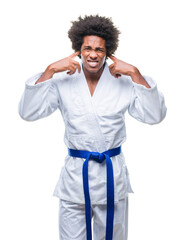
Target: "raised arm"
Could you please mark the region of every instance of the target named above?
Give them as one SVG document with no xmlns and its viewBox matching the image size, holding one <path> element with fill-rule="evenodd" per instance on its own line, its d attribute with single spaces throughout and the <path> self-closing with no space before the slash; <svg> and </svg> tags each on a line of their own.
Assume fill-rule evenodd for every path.
<svg viewBox="0 0 185 240">
<path fill-rule="evenodd" d="M 166 114 L 166 108 L 163 94 L 158 91 L 156 83 L 149 77 L 145 76 L 142 76 L 138 69 L 134 66 L 120 60 L 113 56 L 110 56 L 113 62 L 109 67 L 111 73 L 114 77 L 119 78 L 122 74 L 129 76 L 132 82 L 132 91 L 129 108 L 128 109 L 129 114 L 136 119 L 142 122 L 150 124 L 155 124 L 161 122 L 164 118 Z"/>
<path fill-rule="evenodd" d="M 80 73 L 80 64 L 73 59 L 81 52 L 75 52 L 70 56 L 58 61 L 51 64 L 47 67 L 44 73 L 37 74 L 37 75 L 31 78 L 26 81 L 25 89 L 19 104 L 19 113 L 21 117 L 25 120 L 30 121 L 34 121 L 47 116 L 54 112 L 58 107 L 60 103 L 60 98 L 59 100 L 58 92 L 53 75 L 55 73 L 67 71 L 67 74 L 71 75 L 75 73 L 77 68 Z"/>
<path fill-rule="evenodd" d="M 71 75 L 75 73 L 77 68 L 78 70 L 79 74 L 81 70 L 80 68 L 80 64 L 76 61 L 73 59 L 81 53 L 79 51 L 74 53 L 68 57 L 65 58 L 51 64 L 47 67 L 45 71 L 42 75 L 36 82 L 35 84 L 37 84 L 45 81 L 53 77 L 54 74 L 58 72 L 68 71 L 67 74 Z"/>
<path fill-rule="evenodd" d="M 110 58 L 113 62 L 114 63 L 110 65 L 109 68 L 112 75 L 117 78 L 121 76 L 121 74 L 126 75 L 131 77 L 132 81 L 138 84 L 140 84 L 146 87 L 146 88 L 150 88 L 149 84 L 147 82 L 143 77 L 139 71 L 136 67 L 123 61 L 118 59 L 114 56 L 110 56 Z"/>
</svg>

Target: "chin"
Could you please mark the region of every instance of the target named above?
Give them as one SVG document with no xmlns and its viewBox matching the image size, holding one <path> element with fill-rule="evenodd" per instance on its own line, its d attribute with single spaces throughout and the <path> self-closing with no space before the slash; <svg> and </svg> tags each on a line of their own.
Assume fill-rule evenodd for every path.
<svg viewBox="0 0 185 240">
<path fill-rule="evenodd" d="M 91 73 L 96 73 L 102 68 L 86 68 L 87 71 Z"/>
</svg>

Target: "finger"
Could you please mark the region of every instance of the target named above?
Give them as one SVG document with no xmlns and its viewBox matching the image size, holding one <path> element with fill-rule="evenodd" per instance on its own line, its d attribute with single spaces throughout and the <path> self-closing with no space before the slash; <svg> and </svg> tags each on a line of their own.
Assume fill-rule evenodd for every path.
<svg viewBox="0 0 185 240">
<path fill-rule="evenodd" d="M 69 75 L 71 75 L 75 73 L 78 68 L 78 70 L 79 74 L 81 69 L 79 63 L 75 63 L 77 64 L 73 63 L 73 65 L 70 67 L 68 72 L 66 73 Z"/>
<path fill-rule="evenodd" d="M 68 57 L 74 58 L 79 55 L 80 55 L 80 51 L 77 51 L 75 52 Z"/>
<path fill-rule="evenodd" d="M 79 63 L 77 63 L 78 74 L 79 73 L 81 72 L 81 67 Z"/>
<path fill-rule="evenodd" d="M 117 78 L 121 77 L 121 74 L 116 74 L 115 78 L 116 77 Z"/>
<path fill-rule="evenodd" d="M 113 64 L 109 66 L 109 70 L 110 72 L 114 77 L 115 72 L 116 73 L 114 64 Z"/>
<path fill-rule="evenodd" d="M 67 74 L 70 75 L 74 74 L 76 72 L 72 71 L 68 71 Z"/>
<path fill-rule="evenodd" d="M 110 68 L 109 66 L 109 70 L 112 75 L 113 73 L 113 68 L 112 67 Z"/>
<path fill-rule="evenodd" d="M 113 61 L 116 61 L 118 59 L 114 56 L 112 55 L 108 57 Z"/>
<path fill-rule="evenodd" d="M 75 65 L 74 65 L 70 66 L 70 68 L 68 70 L 67 74 L 70 75 L 74 74 L 76 72 L 76 68 Z"/>
<path fill-rule="evenodd" d="M 116 75 L 115 71 L 112 70 L 110 71 L 111 75 L 115 77 L 115 73 Z"/>
<path fill-rule="evenodd" d="M 82 72 L 81 71 L 81 67 L 80 64 L 76 61 L 75 60 L 73 64 L 76 69 L 78 69 L 78 73 Z"/>
<path fill-rule="evenodd" d="M 117 72 L 116 72 L 114 68 L 111 68 L 110 71 L 111 75 L 115 77 L 116 78 L 121 77 L 121 74 Z"/>
<path fill-rule="evenodd" d="M 109 68 L 111 71 L 114 67 L 114 63 L 110 65 Z"/>
</svg>

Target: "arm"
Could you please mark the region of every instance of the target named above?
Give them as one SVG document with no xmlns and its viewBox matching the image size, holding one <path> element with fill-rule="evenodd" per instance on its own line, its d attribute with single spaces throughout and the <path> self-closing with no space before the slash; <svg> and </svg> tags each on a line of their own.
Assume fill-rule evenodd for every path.
<svg viewBox="0 0 185 240">
<path fill-rule="evenodd" d="M 68 70 L 67 74 L 71 75 L 75 73 L 75 72 L 77 68 L 79 73 L 80 73 L 80 64 L 76 61 L 72 58 L 74 58 L 80 54 L 80 52 L 79 51 L 74 53 L 68 57 L 65 58 L 51 64 L 47 67 L 45 71 L 42 75 L 36 82 L 35 84 L 37 84 L 45 81 L 53 77 L 54 73 L 61 72 Z"/>
<path fill-rule="evenodd" d="M 140 84 L 146 87 L 146 88 L 150 88 L 149 84 L 147 82 L 143 77 L 139 71 L 136 67 L 132 65 L 120 60 L 113 56 L 110 56 L 110 58 L 113 62 L 114 63 L 110 65 L 109 68 L 112 75 L 117 78 L 121 76 L 121 74 L 123 74 L 131 77 L 132 81 L 138 84 Z"/>
<path fill-rule="evenodd" d="M 71 75 L 75 73 L 77 68 L 80 73 L 80 64 L 72 59 L 77 56 L 80 52 L 76 52 L 68 57 L 51 64 L 46 68 L 45 72 L 37 75 L 29 79 L 26 83 L 25 90 L 19 104 L 19 113 L 21 117 L 25 120 L 29 121 L 33 121 L 47 116 L 54 112 L 58 108 L 59 104 L 59 100 L 58 93 L 53 77 L 54 73 L 60 72 L 68 70 L 67 74 Z"/>
<path fill-rule="evenodd" d="M 158 91 L 157 85 L 156 84 L 152 78 L 145 76 L 143 77 L 148 84 L 149 84 L 150 88 L 146 88 L 146 87 L 140 84 L 133 82 L 132 87 L 130 103 L 128 110 L 128 112 L 131 116 L 140 121 L 149 124 L 156 124 L 160 122 L 165 118 L 167 109 L 166 109 L 164 97 L 162 93 Z"/>
<path fill-rule="evenodd" d="M 34 121 L 47 116 L 54 112 L 58 107 L 59 106 L 59 102 L 58 93 L 56 87 L 52 78 L 45 81 L 36 85 L 35 84 L 36 81 L 41 77 L 42 73 L 40 73 L 33 77 L 32 77 L 26 81 L 25 88 L 21 99 L 19 103 L 19 115 L 25 120 L 30 121 Z"/>
<path fill-rule="evenodd" d="M 113 61 L 113 65 L 112 63 L 109 67 L 111 74 L 117 78 L 121 76 L 121 74 L 123 74 L 129 76 L 132 82 L 132 86 L 130 103 L 128 110 L 129 114 L 133 117 L 142 122 L 150 124 L 154 124 L 158 123 L 163 120 L 166 114 L 166 108 L 163 95 L 158 91 L 156 83 L 150 78 L 145 76 L 145 77 L 140 74 L 139 70 L 135 67 L 112 56 L 110 57 Z"/>
</svg>

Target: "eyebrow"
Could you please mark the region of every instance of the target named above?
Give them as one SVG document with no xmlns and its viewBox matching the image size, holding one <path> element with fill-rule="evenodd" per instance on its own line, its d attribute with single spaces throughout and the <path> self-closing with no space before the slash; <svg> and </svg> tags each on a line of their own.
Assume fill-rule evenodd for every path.
<svg viewBox="0 0 185 240">
<path fill-rule="evenodd" d="M 96 47 L 98 48 L 95 48 L 95 50 L 105 50 L 105 48 L 100 47 Z M 92 47 L 87 45 L 88 46 L 84 46 L 84 48 L 88 48 L 92 49 Z"/>
</svg>

